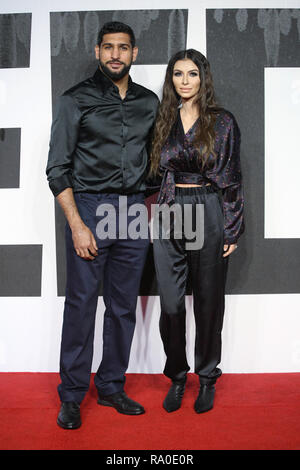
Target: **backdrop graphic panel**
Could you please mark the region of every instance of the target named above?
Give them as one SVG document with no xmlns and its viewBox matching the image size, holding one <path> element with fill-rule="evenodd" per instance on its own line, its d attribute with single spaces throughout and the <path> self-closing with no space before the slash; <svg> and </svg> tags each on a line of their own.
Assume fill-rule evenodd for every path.
<svg viewBox="0 0 300 470">
<path fill-rule="evenodd" d="M 31 29 L 31 13 L 19 13 L 15 14 L 0 14 L 0 68 L 21 68 L 30 66 L 30 51 Z"/>
<path fill-rule="evenodd" d="M 18 188 L 20 179 L 20 152 L 21 128 L 2 128 L 0 131 L 0 188 Z"/>
<path fill-rule="evenodd" d="M 300 239 L 264 239 L 264 87 L 264 67 L 300 67 L 299 39 L 300 10 L 278 9 L 263 10 L 259 9 L 219 9 L 217 10 L 207 10 L 206 20 L 207 42 L 207 56 L 211 64 L 216 92 L 220 103 L 234 114 L 240 126 L 242 135 L 241 157 L 245 191 L 246 207 L 246 230 L 240 241 L 238 250 L 230 260 L 229 276 L 227 286 L 227 293 L 242 294 L 300 293 L 300 268 L 299 257 L 294 255 L 300 252 Z M 288 173 L 291 169 L 285 168 L 283 159 L 283 176 L 279 191 L 284 191 L 284 187 L 289 184 Z"/>
<path fill-rule="evenodd" d="M 0 245 L 0 260 L 1 272 L 6 274 L 1 277 L 0 290 L 0 296 L 10 296 L 14 297 L 23 296 L 27 297 L 34 296 L 41 296 L 41 279 L 42 257 L 42 245 Z"/>
</svg>

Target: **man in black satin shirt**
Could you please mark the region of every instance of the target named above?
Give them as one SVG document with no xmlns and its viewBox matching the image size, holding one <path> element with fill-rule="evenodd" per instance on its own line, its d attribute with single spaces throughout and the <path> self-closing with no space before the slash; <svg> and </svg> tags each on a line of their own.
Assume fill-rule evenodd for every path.
<svg viewBox="0 0 300 470">
<path fill-rule="evenodd" d="M 103 282 L 103 299 L 106 307 L 103 325 L 103 351 L 102 360 L 94 380 L 98 393 L 98 404 L 114 407 L 120 413 L 134 415 L 142 414 L 145 410 L 140 404 L 130 399 L 124 392 L 125 377 L 135 325 L 135 314 L 138 292 L 149 241 L 143 238 L 135 239 L 120 237 L 100 240 L 97 236 L 97 208 L 102 204 L 109 204 L 115 207 L 117 222 L 121 219 L 119 211 L 119 196 L 126 197 L 127 206 L 144 203 L 145 180 L 148 166 L 148 154 L 147 149 L 158 106 L 158 98 L 153 92 L 132 82 L 128 72 L 138 53 L 133 32 L 130 27 L 118 22 L 112 22 L 104 25 L 99 34 L 95 52 L 100 64 L 94 76 L 80 83 L 64 93 L 59 99 L 52 125 L 48 163 L 46 170 L 50 188 L 63 210 L 67 220 L 66 231 L 67 282 L 61 345 L 60 368 L 61 383 L 58 387 L 61 405 L 57 423 L 66 430 L 81 426 L 80 405 L 89 387 L 93 350 L 95 320 L 100 282 Z"/>
</svg>

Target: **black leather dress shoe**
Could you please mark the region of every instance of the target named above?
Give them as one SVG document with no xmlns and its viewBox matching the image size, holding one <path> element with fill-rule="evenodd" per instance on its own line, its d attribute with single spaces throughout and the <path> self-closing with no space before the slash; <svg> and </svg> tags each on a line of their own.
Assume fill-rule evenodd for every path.
<svg viewBox="0 0 300 470">
<path fill-rule="evenodd" d="M 202 413 L 208 411 L 213 408 L 214 399 L 215 393 L 215 385 L 213 384 L 201 384 L 200 387 L 199 393 L 194 405 L 194 410 L 195 408 L 196 413 Z"/>
<path fill-rule="evenodd" d="M 62 402 L 59 414 L 57 420 L 57 424 L 61 427 L 65 429 L 76 429 L 80 427 L 81 425 L 80 409 L 80 405 L 75 402 Z"/>
<path fill-rule="evenodd" d="M 163 403 L 163 407 L 167 412 L 171 412 L 175 411 L 180 408 L 185 389 L 186 379 L 185 380 L 179 381 L 173 381 L 171 386 L 167 394 Z"/>
<path fill-rule="evenodd" d="M 118 412 L 123 414 L 130 415 L 139 415 L 145 413 L 145 409 L 138 403 L 129 398 L 124 391 L 108 395 L 104 395 L 98 394 L 98 404 L 106 406 L 114 407 Z"/>
</svg>

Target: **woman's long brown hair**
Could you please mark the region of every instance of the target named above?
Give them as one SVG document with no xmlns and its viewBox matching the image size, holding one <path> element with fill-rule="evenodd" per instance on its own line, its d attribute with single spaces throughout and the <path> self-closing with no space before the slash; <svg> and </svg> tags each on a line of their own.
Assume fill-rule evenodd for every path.
<svg viewBox="0 0 300 470">
<path fill-rule="evenodd" d="M 199 70 L 200 78 L 200 87 L 195 102 L 199 109 L 199 120 L 193 143 L 194 147 L 199 150 L 199 159 L 201 168 L 203 168 L 211 162 L 210 156 L 215 157 L 214 152 L 215 133 L 214 130 L 215 119 L 218 108 L 216 103 L 212 77 L 208 60 L 199 52 L 193 49 L 188 49 L 177 53 L 170 59 L 167 67 L 165 79 L 163 87 L 163 94 L 155 124 L 152 143 L 150 174 L 155 176 L 159 171 L 160 155 L 163 146 L 167 138 L 176 119 L 180 97 L 176 92 L 173 83 L 173 71 L 175 63 L 179 60 L 189 59 L 193 61 Z"/>
</svg>

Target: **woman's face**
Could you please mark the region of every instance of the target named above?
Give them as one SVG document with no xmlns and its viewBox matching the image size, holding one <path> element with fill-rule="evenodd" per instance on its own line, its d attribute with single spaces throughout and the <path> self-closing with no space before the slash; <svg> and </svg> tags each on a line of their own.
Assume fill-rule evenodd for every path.
<svg viewBox="0 0 300 470">
<path fill-rule="evenodd" d="M 200 86 L 200 75 L 199 70 L 195 63 L 189 59 L 182 60 L 178 60 L 175 64 L 173 70 L 173 78 L 172 76 L 174 86 L 177 93 L 182 98 L 186 100 L 193 99 L 197 94 L 199 90 Z"/>
</svg>

